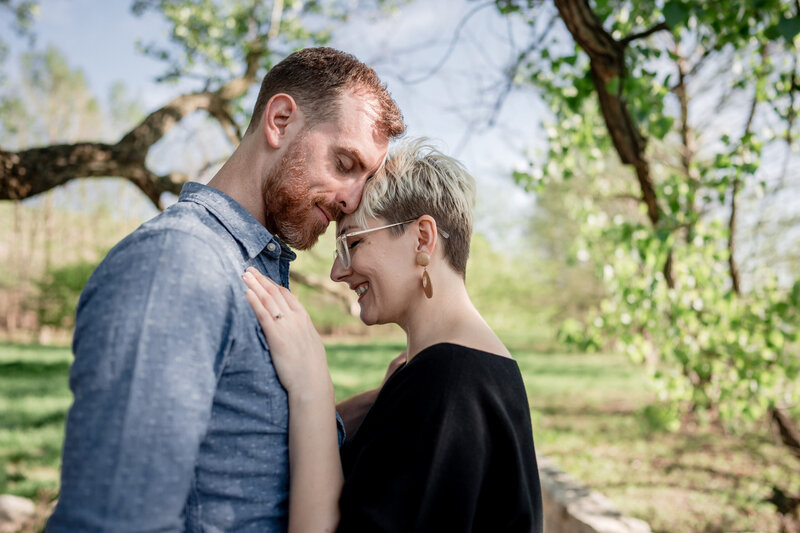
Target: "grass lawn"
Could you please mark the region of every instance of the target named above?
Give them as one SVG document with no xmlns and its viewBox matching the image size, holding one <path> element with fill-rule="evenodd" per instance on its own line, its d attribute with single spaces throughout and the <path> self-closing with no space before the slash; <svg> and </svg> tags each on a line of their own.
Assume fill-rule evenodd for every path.
<svg viewBox="0 0 800 533">
<path fill-rule="evenodd" d="M 754 531 L 776 533 L 781 527 L 772 505 L 764 502 L 773 484 L 795 491 L 800 490 L 800 465 L 776 444 L 765 427 L 735 436 L 715 427 L 692 427 L 677 433 L 650 430 L 642 412 L 654 400 L 642 371 L 618 355 L 540 354 L 522 345 L 511 347 L 522 369 L 529 395 L 538 453 L 552 457 L 561 467 L 613 500 L 623 512 L 648 521 L 655 531 L 692 532 Z M 0 492 L 30 497 L 43 505 L 57 496 L 58 471 L 65 413 L 72 400 L 67 383 L 71 354 L 68 348 L 0 344 Z M 398 341 L 368 341 L 329 343 L 328 354 L 338 400 L 380 382 L 389 361 L 404 347 Z"/>
</svg>

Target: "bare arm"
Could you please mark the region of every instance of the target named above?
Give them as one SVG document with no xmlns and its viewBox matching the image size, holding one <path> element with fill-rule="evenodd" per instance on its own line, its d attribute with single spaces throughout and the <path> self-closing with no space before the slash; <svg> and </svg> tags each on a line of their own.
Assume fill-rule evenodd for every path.
<svg viewBox="0 0 800 533">
<path fill-rule="evenodd" d="M 343 481 L 342 470 L 339 455 L 332 386 L 330 392 L 321 396 L 289 394 L 290 419 L 289 428 L 290 477 L 289 533 L 317 532 L 334 532 L 339 519 L 338 500 Z"/>
<path fill-rule="evenodd" d="M 346 435 L 352 435 L 359 426 L 374 402 L 380 389 L 378 388 L 368 390 L 350 397 L 340 402 L 336 405 L 336 409 L 339 413 L 344 424 Z"/>
<path fill-rule="evenodd" d="M 339 517 L 338 501 L 343 481 L 342 469 L 339 457 L 333 387 L 327 365 L 324 346 L 307 313 L 293 295 L 252 268 L 242 277 L 249 288 L 246 295 L 266 335 L 275 368 L 281 382 L 288 392 L 290 419 L 289 423 L 290 485 L 289 516 L 289 532 L 294 533 L 335 531 Z"/>
</svg>

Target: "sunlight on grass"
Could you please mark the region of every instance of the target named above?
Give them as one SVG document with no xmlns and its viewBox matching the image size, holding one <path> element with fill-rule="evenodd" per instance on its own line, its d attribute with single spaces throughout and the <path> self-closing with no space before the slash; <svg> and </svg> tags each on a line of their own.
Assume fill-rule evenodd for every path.
<svg viewBox="0 0 800 533">
<path fill-rule="evenodd" d="M 0 493 L 10 493 L 32 498 L 41 498 L 56 491 L 58 486 L 58 473 L 63 436 L 65 415 L 72 400 L 67 381 L 68 371 L 72 358 L 69 349 L 18 345 L 0 345 Z"/>
<path fill-rule="evenodd" d="M 771 440 L 765 428 L 733 436 L 715 427 L 688 427 L 678 434 L 653 430 L 643 412 L 655 400 L 642 370 L 620 355 L 540 353 L 520 342 L 511 347 L 523 373 L 531 408 L 537 452 L 551 457 L 564 469 L 613 500 L 622 512 L 648 521 L 655 531 L 743 531 L 778 532 L 779 528 L 773 506 L 764 502 L 773 484 L 800 490 L 800 477 L 792 458 Z M 13 493 L 46 503 L 56 495 L 65 416 L 72 399 L 67 382 L 72 356 L 69 348 L 0 344 L 0 493 Z M 400 340 L 369 339 L 327 342 L 327 354 L 338 400 L 380 384 L 390 361 L 405 348 Z"/>
</svg>

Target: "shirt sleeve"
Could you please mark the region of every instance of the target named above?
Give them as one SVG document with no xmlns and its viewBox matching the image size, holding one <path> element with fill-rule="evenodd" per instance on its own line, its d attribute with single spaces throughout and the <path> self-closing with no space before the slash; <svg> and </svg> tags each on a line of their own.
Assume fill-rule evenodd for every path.
<svg viewBox="0 0 800 533">
<path fill-rule="evenodd" d="M 462 368 L 446 359 L 433 365 L 410 365 L 397 374 L 385 387 L 387 394 L 376 403 L 378 410 L 370 414 L 370 427 L 364 427 L 368 435 L 356 433 L 353 439 L 360 439 L 357 453 L 344 486 L 341 502 L 342 514 L 339 532 L 373 531 L 384 533 L 406 531 L 425 532 L 458 531 L 472 531 L 472 521 L 487 468 L 489 452 L 485 414 L 463 385 Z"/>
<path fill-rule="evenodd" d="M 220 260 L 209 244 L 191 235 L 177 231 L 164 231 L 121 242 L 97 269 L 84 291 L 78 306 L 73 350 L 76 357 L 69 376 L 74 398 L 67 420 L 59 503 L 47 526 L 47 532 L 71 531 L 160 532 L 183 531 L 183 512 L 191 486 L 200 443 L 207 429 L 219 369 L 227 350 L 233 318 L 233 288 Z"/>
</svg>

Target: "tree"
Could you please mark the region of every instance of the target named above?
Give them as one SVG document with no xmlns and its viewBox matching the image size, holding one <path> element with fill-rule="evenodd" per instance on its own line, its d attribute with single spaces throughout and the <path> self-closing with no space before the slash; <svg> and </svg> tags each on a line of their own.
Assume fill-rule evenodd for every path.
<svg viewBox="0 0 800 533">
<path fill-rule="evenodd" d="M 37 8 L 37 2 L 24 0 L 20 1 L 8 0 L 0 0 L 0 11 L 11 16 L 10 28 L 17 34 L 21 36 L 26 36 L 32 40 L 34 36 L 28 31 L 31 25 Z M 6 59 L 7 53 L 7 45 L 4 39 L 0 38 L 0 65 Z M 0 72 L 0 86 L 5 82 L 5 78 Z"/>
<path fill-rule="evenodd" d="M 582 250 L 596 257 L 608 294 L 584 332 L 593 338 L 614 340 L 637 361 L 648 362 L 659 388 L 686 413 L 707 414 L 730 421 L 755 418 L 768 411 L 785 435 L 791 435 L 783 408 L 798 405 L 800 364 L 795 343 L 800 337 L 800 280 L 779 285 L 773 276 L 751 276 L 747 291 L 738 265 L 738 228 L 744 215 L 759 219 L 759 210 L 742 215 L 742 190 L 757 190 L 769 196 L 783 193 L 784 177 L 760 168 L 765 149 L 791 157 L 791 147 L 797 147 L 800 82 L 797 47 L 800 40 L 800 4 L 786 0 L 714 3 L 684 0 L 653 1 L 555 0 L 553 5 L 531 0 L 496 0 L 497 9 L 509 16 L 522 17 L 532 25 L 557 14 L 563 24 L 521 53 L 512 74 L 540 90 L 552 113 L 547 162 L 531 161 L 531 171 L 517 174 L 518 181 L 532 188 L 578 175 L 590 181 L 595 199 L 575 207 L 576 218 L 583 221 Z M 610 154 L 614 154 L 631 171 L 609 174 Z"/>
<path fill-rule="evenodd" d="M 0 148 L 0 199 L 20 200 L 40 194 L 78 178 L 119 177 L 131 181 L 159 209 L 163 208 L 162 197 L 164 193 L 178 194 L 183 184 L 194 177 L 181 170 L 160 174 L 152 170 L 148 164 L 149 150 L 181 121 L 196 112 L 204 112 L 219 125 L 232 146 L 238 144 L 250 112 L 242 107 L 242 99 L 272 65 L 296 48 L 325 44 L 333 31 L 355 8 L 379 10 L 394 3 L 390 0 L 370 0 L 355 2 L 344 0 L 275 1 L 239 0 L 222 2 L 179 0 L 137 0 L 132 3 L 132 13 L 159 12 L 167 21 L 171 29 L 171 48 L 161 48 L 154 44 L 142 44 L 143 52 L 164 61 L 167 67 L 160 81 L 188 80 L 195 83 L 197 90 L 178 96 L 164 106 L 153 111 L 114 142 L 88 141 L 50 144 L 13 150 Z M 35 2 L 22 2 L 12 5 L 6 0 L 0 5 L 24 14 L 15 19 L 18 26 L 35 7 Z M 347 309 L 351 309 L 352 295 L 325 281 L 316 287 L 340 296 Z M 295 276 L 298 282 L 314 282 L 309 277 Z"/>
<path fill-rule="evenodd" d="M 26 36 L 32 41 L 33 37 L 29 30 L 32 21 L 36 6 L 35 2 L 24 1 L 20 2 L 13 2 L 10 0 L 0 0 L 0 15 L 4 14 L 11 15 L 10 29 L 20 36 Z M 18 113 L 19 109 L 19 101 L 5 97 L 0 100 L 0 126 L 7 131 L 11 131 L 10 123 L 6 118 L 8 114 Z M 7 44 L 4 39 L 0 36 L 0 67 L 4 65 L 8 52 Z M 7 81 L 2 68 L 0 68 L 0 90 L 2 90 Z"/>
<path fill-rule="evenodd" d="M 179 52 L 150 45 L 143 46 L 144 52 L 162 59 L 169 65 L 161 80 L 196 79 L 200 90 L 179 96 L 163 107 L 152 112 L 115 143 L 87 142 L 51 145 L 14 151 L 0 150 L 0 199 L 22 199 L 30 197 L 77 178 L 116 176 L 130 180 L 158 207 L 162 207 L 161 196 L 164 192 L 177 193 L 190 176 L 180 172 L 158 175 L 149 168 L 146 161 L 149 149 L 180 121 L 194 112 L 203 111 L 215 119 L 233 145 L 238 143 L 246 116 L 240 101 L 271 65 L 298 47 L 324 44 L 337 23 L 343 21 L 356 4 L 341 0 L 296 2 L 243 0 L 228 2 L 173 0 L 136 0 L 131 8 L 135 14 L 158 10 L 172 27 L 171 40 Z M 387 4 L 387 0 L 376 0 L 369 4 L 377 8 Z"/>
<path fill-rule="evenodd" d="M 5 127 L 0 133 L 0 143 L 12 146 L 40 145 L 50 143 L 72 141 L 102 128 L 101 112 L 98 101 L 93 97 L 82 71 L 72 68 L 57 49 L 49 47 L 41 52 L 33 51 L 23 54 L 20 60 L 20 77 L 15 83 L 8 83 L 0 89 L 3 100 L 8 103 L 2 116 Z M 29 310 L 41 310 L 41 304 L 32 297 L 36 279 L 49 273 L 53 267 L 53 261 L 56 230 L 81 231 L 82 227 L 56 228 L 52 190 L 48 191 L 37 205 L 24 208 L 19 200 L 13 201 L 10 229 L 12 244 L 3 255 L 9 279 L 0 280 L 0 296 L 5 302 L 0 318 L 9 332 L 24 323 Z M 36 106 L 41 112 L 30 112 Z"/>
</svg>

